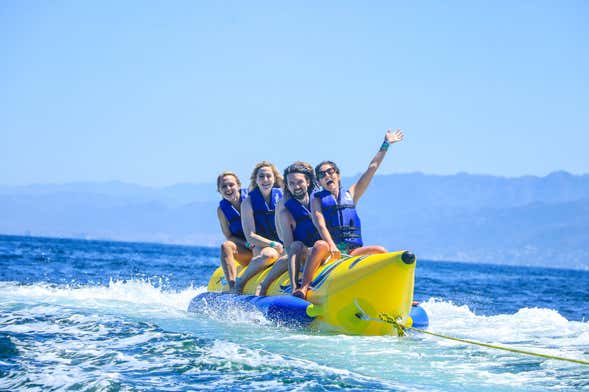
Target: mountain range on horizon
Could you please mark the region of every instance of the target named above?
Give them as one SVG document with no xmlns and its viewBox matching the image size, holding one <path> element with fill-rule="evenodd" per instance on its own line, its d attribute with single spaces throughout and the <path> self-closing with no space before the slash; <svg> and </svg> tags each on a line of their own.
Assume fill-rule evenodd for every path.
<svg viewBox="0 0 589 392">
<path fill-rule="evenodd" d="M 419 173 L 377 175 L 357 207 L 362 220 L 365 244 L 381 244 L 390 249 L 411 249 L 422 259 L 589 269 L 589 175 L 575 175 L 559 170 L 543 177 L 525 176 L 512 178 L 461 173 L 453 175 L 430 175 Z M 216 215 L 216 208 L 220 198 L 213 184 L 181 184 L 157 188 L 112 181 L 20 186 L 0 186 L 0 234 L 153 242 L 191 245 L 214 246 L 221 244 L 222 237 Z M 343 186 L 352 184 L 355 178 L 343 178 Z"/>
</svg>

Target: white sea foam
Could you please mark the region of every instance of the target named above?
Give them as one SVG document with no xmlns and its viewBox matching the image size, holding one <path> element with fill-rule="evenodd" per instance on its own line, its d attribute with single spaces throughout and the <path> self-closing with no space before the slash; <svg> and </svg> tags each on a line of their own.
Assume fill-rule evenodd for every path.
<svg viewBox="0 0 589 392">
<path fill-rule="evenodd" d="M 465 306 L 458 306 L 451 303 L 432 299 L 422 304 L 431 319 L 429 331 L 462 338 L 559 357 L 588 360 L 586 354 L 589 341 L 589 322 L 568 321 L 555 310 L 538 308 L 522 308 L 514 314 L 504 314 L 489 316 L 476 315 Z M 480 367 L 493 366 L 494 360 L 497 364 L 523 360 L 540 361 L 547 366 L 566 366 L 567 362 L 550 361 L 520 354 L 515 354 L 467 345 L 466 350 L 482 350 L 488 353 L 488 360 L 483 359 L 478 363 Z M 523 372 L 515 375 L 507 374 L 496 380 L 490 374 L 488 382 L 495 382 L 503 384 L 507 380 L 510 384 L 529 381 Z M 425 338 L 443 347 L 465 347 L 464 343 L 433 337 Z M 479 375 L 485 378 L 485 372 L 480 369 Z"/>
<path fill-rule="evenodd" d="M 223 363 L 245 366 L 247 368 L 255 368 L 259 371 L 267 371 L 276 372 L 277 368 L 285 371 L 307 373 L 311 372 L 322 377 L 331 377 L 336 376 L 344 378 L 350 378 L 367 382 L 371 381 L 386 384 L 388 382 L 347 369 L 335 366 L 329 366 L 321 363 L 321 362 L 288 355 L 280 354 L 260 349 L 252 349 L 237 343 L 217 340 L 212 345 L 206 349 L 207 354 L 202 357 L 205 361 L 219 365 Z M 266 388 L 271 388 L 273 381 L 270 380 L 270 384 L 267 382 L 260 383 Z M 406 388 L 399 388 L 397 385 L 396 389 L 403 390 Z M 318 386 L 315 382 L 314 386 Z"/>
<path fill-rule="evenodd" d="M 224 375 L 214 386 L 232 388 L 251 368 L 257 373 L 281 371 L 297 374 L 349 378 L 366 382 L 386 382 L 400 378 L 427 386 L 429 390 L 444 389 L 445 385 L 459 385 L 474 391 L 479 384 L 487 386 L 485 390 L 509 390 L 521 388 L 541 389 L 544 384 L 559 389 L 561 369 L 572 369 L 573 378 L 579 374 L 578 366 L 492 350 L 413 333 L 408 338 L 325 335 L 278 327 L 262 318 L 260 313 L 237 308 L 207 310 L 197 318 L 205 323 L 195 326 L 195 316 L 185 313 L 191 298 L 205 291 L 205 287 L 165 290 L 147 280 L 110 281 L 108 286 L 69 287 L 42 284 L 24 285 L 0 282 L 0 309 L 11 309 L 0 316 L 0 331 L 22 334 L 53 334 L 59 338 L 48 341 L 19 342 L 18 348 L 22 355 L 44 364 L 38 369 L 29 369 L 28 378 L 46 388 L 64 389 L 81 382 L 105 391 L 127 371 L 148 373 L 154 369 L 168 369 L 174 366 L 191 367 L 186 373 L 197 375 L 202 364 Z M 523 308 L 514 313 L 489 316 L 478 315 L 466 306 L 459 306 L 447 301 L 431 299 L 421 304 L 431 318 L 429 330 L 448 335 L 511 346 L 549 354 L 584 359 L 589 345 L 589 323 L 568 320 L 553 309 Z M 213 339 L 203 346 L 188 345 L 197 358 L 190 360 L 181 354 L 186 351 L 184 337 L 176 331 L 189 331 L 193 336 Z M 272 380 L 255 382 L 256 387 L 269 390 L 280 387 Z M 295 389 L 314 388 L 317 384 L 297 383 Z M 137 348 L 149 346 L 149 355 Z M 43 372 L 46 367 L 55 370 L 49 375 Z M 12 323 L 17 317 L 27 322 Z M 79 312 L 80 307 L 92 312 Z M 503 372 L 503 367 L 516 369 Z M 152 386 L 160 385 L 154 378 Z"/>
<path fill-rule="evenodd" d="M 163 334 L 159 332 L 148 332 L 144 333 L 140 333 L 127 338 L 119 339 L 114 342 L 111 347 L 115 349 L 121 349 L 127 347 L 132 347 L 137 346 L 143 344 L 152 340 L 162 338 Z"/>
<path fill-rule="evenodd" d="M 492 336 L 496 339 L 514 339 L 532 337 L 536 338 L 544 336 L 552 337 L 557 336 L 566 336 L 572 333 L 589 332 L 589 322 L 569 321 L 553 309 L 529 308 L 522 308 L 514 314 L 504 314 L 489 316 L 476 315 L 465 305 L 459 306 L 450 302 L 431 299 L 420 304 L 426 311 L 430 319 L 430 329 L 440 332 L 448 331 L 463 332 L 469 332 L 481 337 Z"/>
<path fill-rule="evenodd" d="M 195 288 L 191 287 L 178 291 L 166 291 L 149 281 L 143 280 L 131 280 L 119 281 L 111 280 L 108 286 L 84 286 L 80 287 L 62 286 L 57 286 L 40 283 L 29 285 L 24 285 L 7 282 L 0 282 L 0 296 L 5 304 L 13 302 L 19 303 L 66 304 L 82 304 L 88 308 L 98 308 L 108 306 L 115 307 L 134 306 L 132 307 L 143 306 L 154 307 L 161 310 L 186 310 L 191 299 L 196 295 L 206 291 L 205 287 Z"/>
<path fill-rule="evenodd" d="M 203 314 L 207 317 L 215 321 L 230 325 L 233 327 L 240 327 L 238 326 L 251 327 L 253 325 L 257 327 L 264 325 L 269 326 L 273 325 L 270 321 L 265 318 L 262 313 L 254 308 L 246 308 L 239 306 L 209 306 L 205 305 L 200 309 L 199 314 Z"/>
</svg>

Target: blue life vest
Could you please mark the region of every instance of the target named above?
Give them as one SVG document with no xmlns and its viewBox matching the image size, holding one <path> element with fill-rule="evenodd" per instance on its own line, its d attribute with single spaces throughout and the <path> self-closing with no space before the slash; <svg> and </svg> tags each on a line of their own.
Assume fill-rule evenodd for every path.
<svg viewBox="0 0 589 392">
<path fill-rule="evenodd" d="M 279 188 L 272 188 L 270 199 L 270 205 L 267 204 L 259 189 L 257 187 L 248 194 L 250 199 L 254 217 L 256 234 L 272 241 L 280 241 L 277 232 L 275 222 L 275 207 L 278 202 L 283 196 L 282 190 Z"/>
<path fill-rule="evenodd" d="M 306 206 L 302 204 L 294 198 L 292 198 L 285 202 L 285 206 L 292 216 L 296 223 L 296 225 L 293 234 L 294 240 L 303 242 L 308 247 L 312 247 L 316 241 L 320 240 L 321 238 L 316 228 L 313 223 L 309 205 Z"/>
<path fill-rule="evenodd" d="M 349 192 L 341 189 L 337 201 L 330 191 L 325 190 L 315 193 L 315 197 L 321 198 L 322 211 L 327 227 L 332 238 L 336 245 L 349 249 L 351 249 L 363 246 L 361 235 L 361 225 L 359 216 L 357 214 L 353 200 Z"/>
<path fill-rule="evenodd" d="M 228 201 L 226 199 L 222 199 L 219 204 L 222 211 L 229 224 L 229 229 L 232 235 L 245 240 L 245 237 L 241 221 L 241 215 L 239 211 Z M 240 202 L 243 202 L 247 196 L 248 192 L 247 189 L 240 189 Z"/>
</svg>

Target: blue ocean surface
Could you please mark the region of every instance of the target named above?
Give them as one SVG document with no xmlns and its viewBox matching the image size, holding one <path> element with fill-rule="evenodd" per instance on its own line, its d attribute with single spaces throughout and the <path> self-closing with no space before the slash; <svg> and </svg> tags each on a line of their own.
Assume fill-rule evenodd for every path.
<svg viewBox="0 0 589 392">
<path fill-rule="evenodd" d="M 328 391 L 342 390 L 439 391 L 589 391 L 589 366 L 501 351 L 412 332 L 407 337 L 375 337 L 332 335 L 273 324 L 254 311 L 236 308 L 210 309 L 197 314 L 186 312 L 191 298 L 205 291 L 208 279 L 219 264 L 219 249 L 211 248 L 134 243 L 0 236 L 0 390 L 177 391 L 195 390 Z M 546 354 L 589 361 L 589 271 L 424 261 L 417 257 L 415 296 L 429 314 L 432 332 L 524 349 Z"/>
</svg>

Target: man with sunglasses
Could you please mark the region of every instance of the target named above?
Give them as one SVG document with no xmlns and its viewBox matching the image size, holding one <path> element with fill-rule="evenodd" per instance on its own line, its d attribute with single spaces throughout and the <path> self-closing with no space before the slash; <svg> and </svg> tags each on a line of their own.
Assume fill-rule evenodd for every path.
<svg viewBox="0 0 589 392">
<path fill-rule="evenodd" d="M 325 161 L 316 166 L 315 170 L 317 179 L 323 190 L 314 194 L 311 204 L 311 209 L 313 221 L 321 237 L 329 246 L 329 254 L 333 258 L 340 258 L 342 253 L 354 256 L 366 254 L 385 253 L 386 249 L 381 246 L 364 246 L 361 235 L 361 228 L 360 219 L 355 208 L 360 198 L 364 193 L 382 162 L 390 145 L 403 140 L 404 135 L 399 129 L 395 131 L 387 130 L 382 144 L 379 150 L 371 161 L 367 169 L 361 176 L 358 181 L 347 190 L 341 189 L 340 170 L 333 161 Z M 304 268 L 302 286 L 292 294 L 298 297 L 305 298 L 314 273 L 325 259 L 309 257 Z"/>
</svg>

